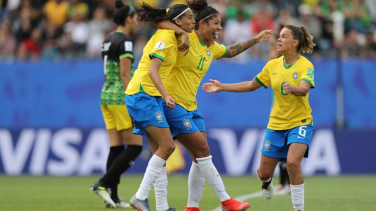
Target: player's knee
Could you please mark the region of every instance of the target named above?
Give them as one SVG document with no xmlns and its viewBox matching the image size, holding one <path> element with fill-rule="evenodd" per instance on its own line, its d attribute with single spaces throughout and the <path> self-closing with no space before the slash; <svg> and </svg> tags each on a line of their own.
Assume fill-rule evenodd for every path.
<svg viewBox="0 0 376 211">
<path fill-rule="evenodd" d="M 261 179 L 262 181 L 270 179 L 272 176 L 272 174 L 267 172 L 260 171 L 260 168 L 257 172 L 257 175 L 260 181 Z"/>
<path fill-rule="evenodd" d="M 287 171 L 293 173 L 301 172 L 300 171 L 301 166 L 299 161 L 295 160 L 288 160 L 287 163 L 286 168 L 287 166 Z"/>
<path fill-rule="evenodd" d="M 176 147 L 175 148 L 175 144 L 173 141 L 172 143 L 166 144 L 164 148 L 165 152 L 168 154 L 172 154 L 174 151 Z"/>
</svg>

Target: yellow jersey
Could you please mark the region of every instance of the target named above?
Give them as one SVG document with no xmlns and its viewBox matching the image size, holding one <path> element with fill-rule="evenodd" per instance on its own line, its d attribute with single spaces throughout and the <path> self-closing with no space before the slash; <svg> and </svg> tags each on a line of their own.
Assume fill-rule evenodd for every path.
<svg viewBox="0 0 376 211">
<path fill-rule="evenodd" d="M 132 95 L 141 92 L 143 92 L 151 96 L 161 96 L 148 74 L 150 68 L 151 62 L 151 57 L 157 57 L 163 61 L 160 67 L 158 72 L 161 79 L 163 83 L 164 83 L 176 61 L 177 53 L 177 42 L 174 31 L 170 30 L 159 29 L 148 42 L 144 48 L 142 57 L 139 63 L 138 68 L 135 72 L 132 79 L 129 84 L 125 92 L 128 95 Z"/>
<path fill-rule="evenodd" d="M 195 32 L 189 33 L 190 46 L 189 52 L 185 57 L 183 52 L 177 52 L 177 60 L 164 85 L 167 91 L 176 101 L 180 105 L 187 110 L 190 111 L 196 110 L 197 108 L 196 96 L 198 88 L 203 78 L 208 70 L 213 59 L 219 59 L 226 53 L 227 49 L 224 45 L 222 45 L 215 43 L 208 48 L 198 37 Z M 181 37 L 178 41 L 179 46 L 181 42 Z"/>
<path fill-rule="evenodd" d="M 299 86 L 301 81 L 304 80 L 308 82 L 313 88 L 315 87 L 314 80 L 314 68 L 311 62 L 306 57 L 302 56 L 294 63 L 288 66 L 285 65 L 283 56 L 268 62 L 263 69 L 254 79 L 266 88 L 271 86 L 275 95 L 275 100 L 270 117 L 269 123 L 267 127 L 268 129 L 277 130 L 286 130 L 298 126 L 312 124 L 313 118 L 311 114 L 312 111 L 309 104 L 309 93 L 305 96 L 296 96 L 292 94 L 286 94 L 283 89 L 283 80 L 293 86 Z"/>
</svg>

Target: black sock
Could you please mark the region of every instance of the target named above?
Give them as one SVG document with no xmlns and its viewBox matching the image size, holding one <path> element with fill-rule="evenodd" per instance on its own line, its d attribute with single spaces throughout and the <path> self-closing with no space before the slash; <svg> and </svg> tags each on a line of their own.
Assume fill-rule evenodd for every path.
<svg viewBox="0 0 376 211">
<path fill-rule="evenodd" d="M 122 153 L 118 155 L 109 169 L 108 169 L 106 174 L 102 177 L 100 181 L 105 184 L 108 184 L 110 188 L 112 188 L 116 185 L 116 194 L 115 191 L 111 191 L 111 197 L 112 199 L 113 197 L 112 196 L 117 197 L 117 186 L 120 182 L 120 178 L 122 173 L 126 171 L 133 163 L 134 161 L 142 151 L 142 146 L 136 145 L 128 145 L 128 146 Z"/>
<path fill-rule="evenodd" d="M 117 156 L 123 152 L 125 148 L 124 145 L 119 145 L 121 146 L 114 146 L 110 147 L 110 151 L 108 157 L 106 166 L 106 170 L 107 172 L 115 160 Z"/>
<path fill-rule="evenodd" d="M 114 162 L 117 157 L 124 151 L 125 147 L 124 145 L 119 145 L 121 146 L 114 146 L 110 147 L 110 151 L 108 157 L 106 167 L 106 171 L 108 171 Z M 117 199 L 117 188 L 118 184 L 117 183 L 115 184 L 104 184 L 107 185 L 111 190 L 111 198 L 113 198 L 112 196 L 116 197 Z M 99 182 L 103 183 L 102 181 Z"/>
<path fill-rule="evenodd" d="M 111 189 L 111 194 L 110 192 L 111 196 L 111 198 L 116 204 L 118 199 L 119 199 L 118 194 L 118 184 L 114 185 L 113 183 L 110 187 Z"/>
<path fill-rule="evenodd" d="M 289 184 L 288 180 L 289 182 L 289 179 L 288 174 L 286 166 L 286 161 L 281 161 L 279 165 L 280 169 L 280 184 L 284 186 L 285 184 L 286 186 L 286 180 L 288 183 Z"/>
</svg>

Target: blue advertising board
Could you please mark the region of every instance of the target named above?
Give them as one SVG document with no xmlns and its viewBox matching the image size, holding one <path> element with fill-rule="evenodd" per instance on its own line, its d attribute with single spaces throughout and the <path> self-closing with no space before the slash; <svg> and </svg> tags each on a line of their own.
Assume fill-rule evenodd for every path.
<svg viewBox="0 0 376 211">
<path fill-rule="evenodd" d="M 104 174 L 109 147 L 106 130 L 96 128 L 88 130 L 83 130 L 76 128 L 68 128 L 54 129 L 42 128 L 36 129 L 27 128 L 19 130 L 0 129 L 0 174 L 13 175 L 27 174 L 32 175 L 54 175 L 58 176 Z M 302 170 L 305 175 L 325 174 L 333 176 L 343 174 L 376 174 L 376 159 L 373 154 L 376 147 L 376 131 L 336 131 L 329 129 L 318 129 L 314 132 L 308 158 L 303 160 Z M 241 130 L 230 128 L 208 128 L 207 133 L 213 161 L 220 173 L 236 176 L 255 173 L 260 161 L 260 151 L 265 130 L 252 128 Z M 129 169 L 128 173 L 144 173 L 150 156 L 150 150 L 145 142 L 144 150 L 136 160 L 134 166 Z M 187 165 L 181 172 L 188 173 L 191 163 L 189 154 L 184 150 L 184 154 Z"/>
</svg>

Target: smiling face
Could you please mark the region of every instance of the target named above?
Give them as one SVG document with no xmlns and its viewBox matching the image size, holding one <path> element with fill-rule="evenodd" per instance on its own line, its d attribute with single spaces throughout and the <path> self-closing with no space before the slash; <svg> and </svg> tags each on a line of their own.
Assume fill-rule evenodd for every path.
<svg viewBox="0 0 376 211">
<path fill-rule="evenodd" d="M 200 23 L 200 28 L 202 28 L 204 36 L 207 42 L 215 40 L 219 39 L 218 38 L 219 31 L 222 30 L 221 23 L 221 18 L 219 14 L 217 15 L 213 15 L 209 22 L 207 23 L 202 20 L 203 23 Z"/>
<path fill-rule="evenodd" d="M 182 18 L 177 18 L 175 21 L 176 24 L 184 30 L 189 33 L 192 32 L 193 29 L 195 24 L 195 20 L 194 20 L 192 11 L 190 10 L 188 10 L 188 11 L 184 13 L 181 17 Z"/>
<path fill-rule="evenodd" d="M 280 33 L 280 35 L 277 41 L 277 51 L 282 54 L 284 54 L 293 50 L 296 49 L 296 48 L 298 44 L 298 40 L 294 39 L 293 35 L 291 30 L 287 28 L 283 28 Z"/>
</svg>

